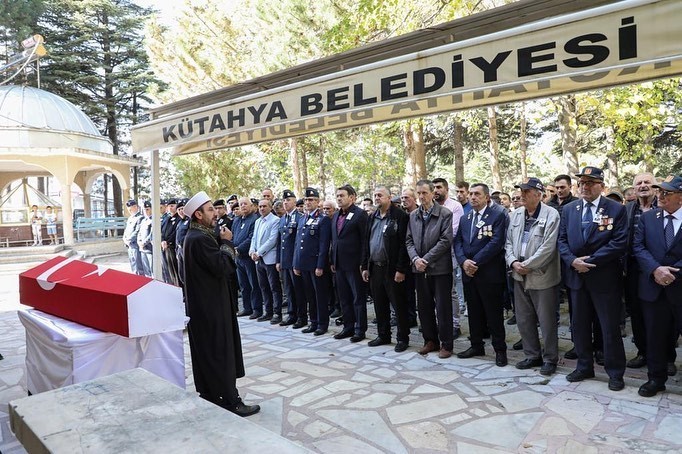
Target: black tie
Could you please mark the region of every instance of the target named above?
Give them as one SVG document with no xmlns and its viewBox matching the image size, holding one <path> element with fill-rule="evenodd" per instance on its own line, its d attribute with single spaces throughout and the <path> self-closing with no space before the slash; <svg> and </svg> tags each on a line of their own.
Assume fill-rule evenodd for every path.
<svg viewBox="0 0 682 454">
<path fill-rule="evenodd" d="M 479 221 L 480 213 L 478 212 L 476 212 L 472 225 L 470 236 L 470 242 L 473 242 L 474 236 L 474 234 L 477 228 L 477 225 Z"/>
<path fill-rule="evenodd" d="M 583 217 L 582 226 L 582 232 L 584 241 L 587 241 L 587 238 L 590 226 L 593 220 L 593 217 L 591 209 L 594 205 L 590 202 L 585 203 L 585 212 Z"/>
<path fill-rule="evenodd" d="M 668 221 L 664 229 L 664 233 L 666 248 L 670 248 L 674 240 L 675 235 L 673 222 L 674 216 L 670 214 L 665 217 Z"/>
</svg>

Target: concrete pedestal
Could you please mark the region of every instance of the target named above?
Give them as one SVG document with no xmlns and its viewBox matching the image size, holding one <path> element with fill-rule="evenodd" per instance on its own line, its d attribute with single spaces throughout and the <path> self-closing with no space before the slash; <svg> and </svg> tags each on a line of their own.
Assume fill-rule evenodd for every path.
<svg viewBox="0 0 682 454">
<path fill-rule="evenodd" d="M 29 453 L 145 453 L 168 452 L 262 453 L 275 449 L 278 454 L 310 452 L 304 448 L 243 418 L 237 416 L 198 397 L 197 393 L 187 392 L 144 370 L 138 368 L 9 402 L 10 425 L 17 438 Z"/>
</svg>

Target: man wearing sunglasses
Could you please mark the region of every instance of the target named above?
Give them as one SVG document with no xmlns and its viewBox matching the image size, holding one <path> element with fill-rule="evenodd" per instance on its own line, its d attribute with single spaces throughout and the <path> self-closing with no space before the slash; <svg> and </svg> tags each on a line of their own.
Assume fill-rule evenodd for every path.
<svg viewBox="0 0 682 454">
<path fill-rule="evenodd" d="M 581 199 L 563 206 L 558 244 L 561 258 L 566 266 L 564 280 L 570 292 L 573 305 L 573 338 L 578 359 L 576 369 L 566 377 L 569 382 L 575 382 L 594 377 L 592 326 L 598 320 L 602 329 L 605 369 L 609 377 L 609 390 L 618 391 L 624 388 L 625 353 L 620 332 L 621 306 L 621 292 L 613 290 L 622 287 L 622 271 L 621 260 L 626 253 L 627 233 L 627 220 L 624 206 L 601 195 L 604 188 L 604 175 L 602 169 L 595 167 L 585 167 L 581 173 L 575 174 L 579 181 Z"/>
<path fill-rule="evenodd" d="M 639 264 L 639 291 L 644 319 L 647 345 L 646 360 L 648 371 L 648 381 L 640 387 L 638 393 L 644 397 L 651 397 L 664 390 L 667 379 L 667 351 L 672 328 L 676 338 L 682 330 L 682 233 L 680 233 L 682 222 L 682 176 L 669 176 L 662 182 L 651 186 L 658 189 L 658 208 L 647 211 L 641 215 L 633 242 L 633 252 Z M 670 318 L 674 320 L 674 327 L 669 322 Z"/>
</svg>

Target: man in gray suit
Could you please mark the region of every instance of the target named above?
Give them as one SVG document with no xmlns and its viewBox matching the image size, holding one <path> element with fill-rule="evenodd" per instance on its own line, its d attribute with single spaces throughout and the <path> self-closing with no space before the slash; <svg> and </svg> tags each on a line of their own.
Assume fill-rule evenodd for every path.
<svg viewBox="0 0 682 454">
<path fill-rule="evenodd" d="M 255 222 L 254 232 L 249 251 L 250 258 L 255 262 L 256 268 L 257 280 L 262 292 L 264 307 L 261 317 L 257 321 L 268 321 L 272 324 L 279 324 L 282 320 L 282 289 L 278 273 L 276 269 L 276 261 L 279 218 L 272 213 L 272 202 L 265 197 L 257 203 L 260 216 Z M 258 310 L 254 306 L 254 311 Z"/>
<path fill-rule="evenodd" d="M 433 351 L 439 351 L 438 357 L 445 359 L 451 356 L 453 347 L 453 331 L 451 294 L 453 274 L 452 259 L 452 211 L 434 202 L 434 184 L 428 180 L 420 180 L 417 184 L 416 190 L 421 206 L 410 214 L 406 242 L 407 250 L 412 266 L 416 282 L 419 318 L 421 322 L 424 346 L 418 353 L 425 355 Z"/>
<path fill-rule="evenodd" d="M 558 337 L 556 316 L 559 304 L 557 287 L 561 280 L 560 260 L 557 245 L 560 217 L 557 211 L 541 202 L 545 187 L 538 178 L 529 178 L 524 182 L 514 187 L 521 189 L 523 206 L 512 212 L 506 238 L 505 255 L 506 262 L 512 271 L 517 322 L 526 358 L 515 365 L 519 369 L 527 369 L 541 366 L 540 373 L 544 375 L 552 375 L 556 370 L 558 359 Z M 538 322 L 542 331 L 545 347 L 543 352 L 540 344 L 537 327 Z"/>
</svg>

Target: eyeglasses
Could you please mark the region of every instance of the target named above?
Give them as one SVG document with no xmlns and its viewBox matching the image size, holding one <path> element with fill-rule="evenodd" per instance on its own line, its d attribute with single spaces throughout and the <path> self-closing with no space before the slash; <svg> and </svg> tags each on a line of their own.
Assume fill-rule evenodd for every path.
<svg viewBox="0 0 682 454">
<path fill-rule="evenodd" d="M 675 194 L 679 194 L 681 192 L 673 191 L 659 190 L 658 192 L 659 196 L 663 197 L 667 197 Z"/>
<path fill-rule="evenodd" d="M 590 187 L 596 184 L 600 184 L 602 182 L 598 181 L 579 181 L 578 184 L 578 186 L 583 186 Z"/>
<path fill-rule="evenodd" d="M 512 202 L 513 201 L 517 201 L 521 200 L 521 197 L 511 197 Z"/>
</svg>

